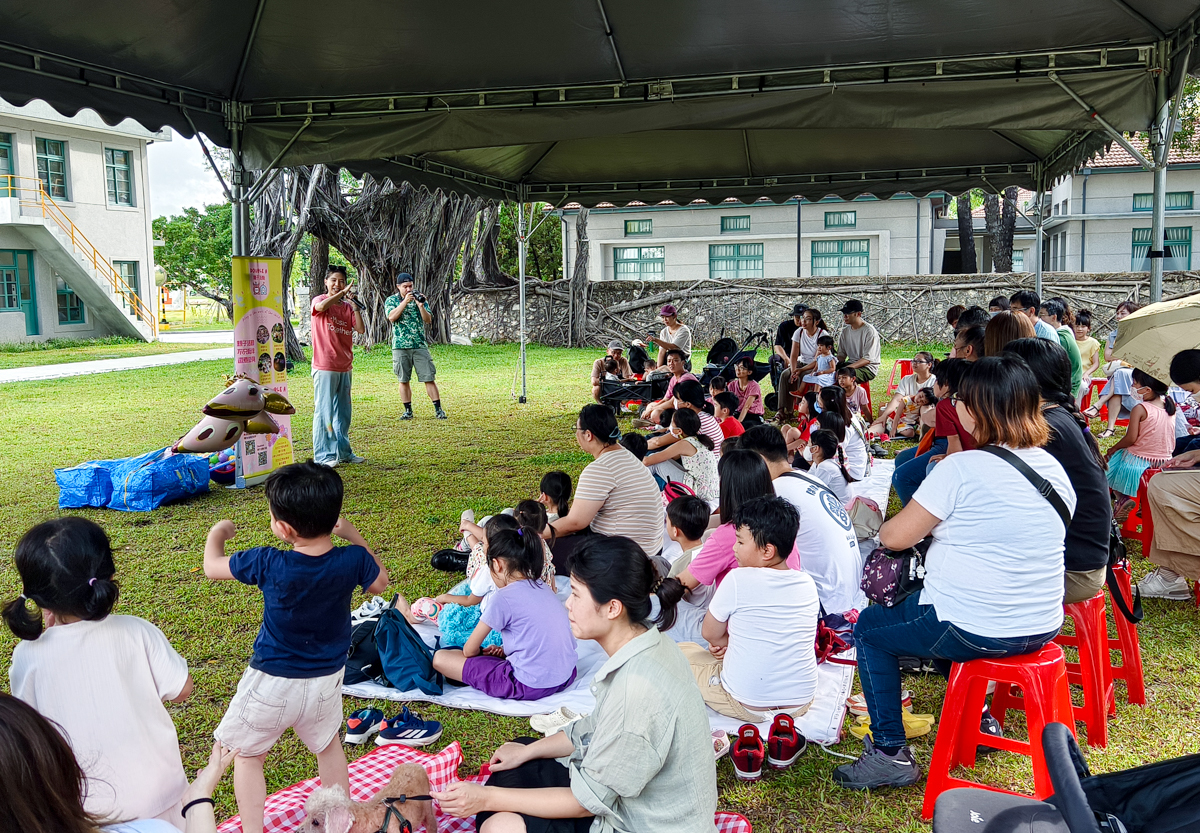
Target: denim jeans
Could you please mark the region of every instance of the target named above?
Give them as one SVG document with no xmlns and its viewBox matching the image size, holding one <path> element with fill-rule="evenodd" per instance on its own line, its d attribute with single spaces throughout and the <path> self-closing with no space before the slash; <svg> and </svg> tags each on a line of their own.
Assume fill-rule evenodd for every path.
<svg viewBox="0 0 1200 833">
<path fill-rule="evenodd" d="M 929 451 L 922 455 L 916 456 L 916 446 L 900 451 L 896 457 L 892 482 L 902 506 L 908 503 L 926 477 L 928 464 L 933 456 L 945 454 L 947 447 L 947 438 L 936 438 Z"/>
<path fill-rule="evenodd" d="M 862 612 L 854 628 L 859 675 L 870 716 L 875 745 L 894 747 L 906 745 L 902 713 L 899 656 L 908 656 L 933 659 L 937 668 L 944 676 L 948 676 L 951 663 L 983 658 L 999 658 L 1022 655 L 1038 650 L 1054 638 L 1059 631 L 1026 637 L 996 638 L 978 636 L 938 619 L 934 606 L 918 604 L 920 593 L 915 593 L 893 608 L 872 605 Z"/>
<path fill-rule="evenodd" d="M 313 445 L 314 461 L 321 463 L 349 460 L 353 455 L 348 435 L 352 413 L 351 392 L 352 372 L 339 372 L 313 369 L 312 373 L 314 388 Z"/>
</svg>

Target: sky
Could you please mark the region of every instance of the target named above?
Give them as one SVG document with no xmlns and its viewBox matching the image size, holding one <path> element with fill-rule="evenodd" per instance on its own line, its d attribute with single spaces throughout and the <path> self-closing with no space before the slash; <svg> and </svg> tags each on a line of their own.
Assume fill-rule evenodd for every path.
<svg viewBox="0 0 1200 833">
<path fill-rule="evenodd" d="M 174 133 L 170 142 L 154 142 L 148 148 L 149 160 L 150 197 L 153 216 L 173 216 L 181 213 L 184 208 L 190 206 L 201 207 L 206 204 L 222 202 L 226 199 L 219 183 L 209 166 L 196 139 L 187 140 Z"/>
</svg>

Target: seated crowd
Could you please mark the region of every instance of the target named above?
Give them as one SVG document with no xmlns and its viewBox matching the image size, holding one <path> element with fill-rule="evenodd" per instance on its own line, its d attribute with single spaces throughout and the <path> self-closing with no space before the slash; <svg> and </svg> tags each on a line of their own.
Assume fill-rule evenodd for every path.
<svg viewBox="0 0 1200 833">
<path fill-rule="evenodd" d="M 1064 604 L 1093 597 L 1105 584 L 1110 529 L 1149 468 L 1196 468 L 1196 472 L 1149 480 L 1156 535 L 1147 555 L 1158 567 L 1140 586 L 1145 597 L 1190 598 L 1189 582 L 1200 578 L 1200 418 L 1200 350 L 1183 351 L 1171 362 L 1171 386 L 1100 351 L 1087 313 L 1022 290 L 988 305 L 952 309 L 953 349 L 942 361 L 923 351 L 875 414 L 865 387 L 880 371 L 880 339 L 857 300 L 846 301 L 836 341 L 815 309 L 798 304 L 777 332 L 770 370 L 745 357 L 716 372 L 692 372 L 692 334 L 671 304 L 661 308 L 663 329 L 652 339 L 666 374 L 666 396 L 646 404 L 638 424 L 648 433 L 623 432 L 603 391 L 635 375 L 619 340 L 592 366 L 593 397 L 574 419 L 575 441 L 591 459 L 576 479 L 556 470 L 542 476 L 537 497 L 479 521 L 463 512 L 460 544 L 434 555 L 434 567 L 466 575 L 434 598 L 395 599 L 402 620 L 439 631 L 431 663 L 447 680 L 504 700 L 541 701 L 580 684 L 589 686 L 595 706 L 538 741 L 520 737 L 494 751 L 486 784 L 458 781 L 432 796 L 446 814 L 473 818 L 479 831 L 712 831 L 718 792 L 709 711 L 744 722 L 731 751 L 736 776 L 751 780 L 797 761 L 806 743 L 796 724 L 821 698 L 818 632 L 851 624 L 870 735 L 863 755 L 833 771 L 836 784 L 852 789 L 906 786 L 921 780 L 921 768 L 907 743 L 900 659 L 922 657 L 946 676 L 953 662 L 1034 652 L 1059 634 Z M 105 531 L 82 517 L 55 518 L 25 532 L 14 555 L 23 590 L 2 612 L 18 639 L 10 670 L 11 695 L 0 695 L 0 787 L 21 829 L 150 833 L 215 831 L 211 793 L 231 760 L 243 831 L 263 830 L 266 755 L 289 727 L 315 757 L 322 784 L 349 789 L 340 706 L 355 590 L 382 593 L 390 575 L 361 533 L 342 516 L 343 483 L 335 470 L 309 462 L 282 467 L 266 483 L 271 532 L 286 545 L 225 553 L 238 531 L 228 519 L 212 525 L 202 558 L 205 576 L 258 587 L 264 618 L 248 665 L 219 724 L 209 765 L 189 786 L 167 702 L 184 702 L 194 690 L 187 662 L 153 623 L 112 612 L 119 597 L 116 565 Z M 892 607 L 869 603 L 861 584 L 876 529 L 881 547 L 926 547 L 924 586 Z M 895 437 L 918 442 L 897 454 L 891 483 L 903 507 L 893 518 L 861 531 L 855 521 L 872 509 L 856 492 L 872 475 L 872 448 Z M 394 721 L 366 708 L 350 716 L 356 743 L 379 731 L 378 743 L 432 744 L 443 729 L 406 710 Z M 1126 434 L 1103 455 L 1080 405 L 1093 377 L 1105 376 L 1108 413 L 1128 412 Z M 577 680 L 578 641 L 594 641 L 606 658 L 592 680 Z M 774 370 L 776 409 L 773 423 L 759 379 Z M 980 729 L 999 736 L 1002 727 L 985 708 Z"/>
</svg>

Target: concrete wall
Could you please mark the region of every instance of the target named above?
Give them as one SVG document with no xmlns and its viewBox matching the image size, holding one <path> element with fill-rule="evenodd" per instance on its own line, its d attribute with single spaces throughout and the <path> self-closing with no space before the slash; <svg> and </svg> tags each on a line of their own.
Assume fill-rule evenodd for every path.
<svg viewBox="0 0 1200 833">
<path fill-rule="evenodd" d="M 593 319 L 598 308 L 613 312 L 590 337 L 598 345 L 613 337 L 628 339 L 659 329 L 653 325 L 658 306 L 669 301 L 679 307 L 681 320 L 693 328 L 696 344 L 711 345 L 724 332 L 740 339 L 743 329 L 766 330 L 771 338 L 779 322 L 790 315 L 792 304 L 801 301 L 818 308 L 834 331 L 841 326 L 840 306 L 850 297 L 863 300 L 867 318 L 889 340 L 948 340 L 945 312 L 953 304 L 984 306 L 993 297 L 1033 286 L 1032 274 L 992 275 L 904 276 L 862 278 L 768 279 L 721 285 L 672 280 L 657 282 L 616 281 L 594 282 L 588 287 Z M 1148 273 L 1107 274 L 1049 273 L 1045 276 L 1045 295 L 1065 295 L 1074 309 L 1089 308 L 1094 312 L 1096 336 L 1103 337 L 1114 324 L 1115 305 L 1126 299 L 1147 302 Z M 452 331 L 484 341 L 516 341 L 519 337 L 518 292 L 513 288 L 472 291 L 459 290 L 453 295 Z M 567 305 L 564 293 L 552 298 L 550 290 L 565 293 L 565 281 L 540 284 L 528 293 L 527 323 L 530 341 L 562 346 Z M 1164 296 L 1200 292 L 1200 272 L 1165 274 Z"/>
<path fill-rule="evenodd" d="M 102 255 L 111 261 L 137 261 L 141 296 L 152 309 L 156 309 L 157 291 L 155 286 L 150 201 L 146 147 L 149 140 L 169 140 L 169 135 L 153 134 L 128 121 L 112 129 L 87 110 L 70 120 L 37 101 L 19 109 L 0 102 L 0 132 L 12 134 L 14 147 L 14 175 L 37 179 L 35 137 L 66 142 L 68 198 L 54 200 Z M 90 311 L 86 311 L 84 324 L 59 325 L 57 313 L 56 277 L 42 257 L 35 257 L 35 270 L 41 339 L 55 337 L 90 338 L 107 334 L 102 325 L 94 325 Z M 108 205 L 105 176 L 104 148 L 131 151 L 134 206 Z M 11 228 L 0 228 L 0 248 L 30 250 L 30 244 Z M 26 340 L 23 318 L 18 335 L 2 321 L 13 313 L 0 313 L 0 340 Z M 26 215 L 41 213 L 34 207 L 20 209 Z"/>
</svg>

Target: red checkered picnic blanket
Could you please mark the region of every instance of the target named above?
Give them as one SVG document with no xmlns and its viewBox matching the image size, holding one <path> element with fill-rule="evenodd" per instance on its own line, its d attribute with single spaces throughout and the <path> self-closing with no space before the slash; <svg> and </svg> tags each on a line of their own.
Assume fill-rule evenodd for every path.
<svg viewBox="0 0 1200 833">
<path fill-rule="evenodd" d="M 462 759 L 462 749 L 457 741 L 433 756 L 402 745 L 390 745 L 379 748 L 348 764 L 352 797 L 355 801 L 366 801 L 375 795 L 389 780 L 396 766 L 403 763 L 418 763 L 428 771 L 431 791 L 439 791 L 458 778 L 457 771 Z M 265 804 L 264 833 L 292 833 L 304 819 L 304 805 L 310 793 L 317 787 L 318 779 L 313 778 L 291 786 L 268 797 Z M 743 816 L 731 813 L 716 813 L 717 833 L 752 833 L 751 825 Z M 438 810 L 438 833 L 469 833 L 474 830 L 473 818 L 457 819 L 444 814 Z M 236 816 L 219 825 L 218 833 L 241 833 L 240 817 Z M 460 780 L 483 781 L 486 776 L 476 775 Z"/>
</svg>

